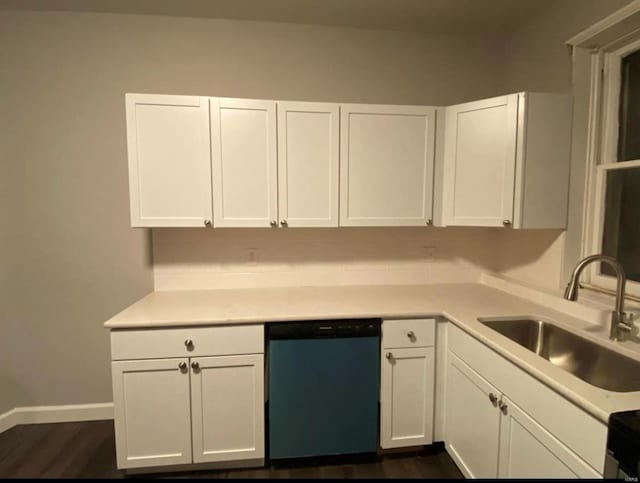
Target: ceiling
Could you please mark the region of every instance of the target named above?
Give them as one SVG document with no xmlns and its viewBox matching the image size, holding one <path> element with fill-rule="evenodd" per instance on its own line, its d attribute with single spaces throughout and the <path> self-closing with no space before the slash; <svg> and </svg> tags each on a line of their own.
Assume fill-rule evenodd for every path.
<svg viewBox="0 0 640 483">
<path fill-rule="evenodd" d="M 465 33 L 505 33 L 516 29 L 538 11 L 546 9 L 557 0 L 0 0 L 0 10 L 32 10 L 98 12 L 197 17 L 220 18 L 326 25 L 389 30 L 460 34 Z"/>
</svg>

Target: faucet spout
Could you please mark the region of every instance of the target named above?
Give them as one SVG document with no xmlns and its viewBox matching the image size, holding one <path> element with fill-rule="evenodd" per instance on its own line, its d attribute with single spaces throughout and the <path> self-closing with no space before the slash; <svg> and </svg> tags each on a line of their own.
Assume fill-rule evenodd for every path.
<svg viewBox="0 0 640 483">
<path fill-rule="evenodd" d="M 599 254 L 589 256 L 580 261 L 574 269 L 570 280 L 564 292 L 564 298 L 571 301 L 576 301 L 578 297 L 579 283 L 579 279 L 582 272 L 589 264 L 596 262 L 602 262 L 606 263 L 612 267 L 616 273 L 617 281 L 615 308 L 612 312 L 610 338 L 612 340 L 622 340 L 625 334 L 631 330 L 631 326 L 625 322 L 626 317 L 624 311 L 624 298 L 626 283 L 626 276 L 623 267 L 615 258 L 606 255 Z"/>
</svg>

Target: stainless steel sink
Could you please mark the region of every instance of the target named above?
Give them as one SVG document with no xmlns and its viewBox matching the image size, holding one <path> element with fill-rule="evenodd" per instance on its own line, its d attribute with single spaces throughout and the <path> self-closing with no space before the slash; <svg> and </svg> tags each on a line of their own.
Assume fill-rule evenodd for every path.
<svg viewBox="0 0 640 483">
<path fill-rule="evenodd" d="M 599 345 L 545 321 L 523 318 L 514 319 L 478 318 L 480 322 L 517 343 L 590 384 L 606 390 L 621 392 L 640 391 L 640 362 L 622 355 L 603 346 Z"/>
</svg>

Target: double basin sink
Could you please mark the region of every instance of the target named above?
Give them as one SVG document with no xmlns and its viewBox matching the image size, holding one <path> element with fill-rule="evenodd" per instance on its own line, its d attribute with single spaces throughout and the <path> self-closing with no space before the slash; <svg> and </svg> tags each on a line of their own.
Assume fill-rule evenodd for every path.
<svg viewBox="0 0 640 483">
<path fill-rule="evenodd" d="M 563 329 L 547 321 L 524 318 L 478 318 L 483 324 L 586 382 L 592 385 L 609 391 L 622 392 L 640 391 L 640 362 L 623 355 Z"/>
</svg>

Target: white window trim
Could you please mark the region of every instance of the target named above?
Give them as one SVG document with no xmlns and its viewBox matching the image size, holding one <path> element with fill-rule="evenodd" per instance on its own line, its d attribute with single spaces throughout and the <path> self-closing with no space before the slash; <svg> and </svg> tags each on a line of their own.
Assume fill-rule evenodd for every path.
<svg viewBox="0 0 640 483">
<path fill-rule="evenodd" d="M 592 143 L 594 156 L 587 171 L 587 204 L 585 230 L 581 252 L 583 257 L 602 252 L 602 242 L 605 213 L 606 179 L 608 171 L 636 167 L 640 167 L 640 160 L 617 162 L 619 123 L 619 102 L 621 82 L 621 64 L 623 57 L 640 49 L 640 34 L 636 33 L 601 48 L 595 55 L 599 57 L 598 63 L 601 67 L 602 77 L 598 87 L 593 90 L 592 105 L 601 106 L 601 108 L 592 112 L 595 129 L 591 131 L 590 136 L 596 136 Z M 616 277 L 600 274 L 600 264 L 592 264 L 584 277 L 584 282 L 597 288 L 616 290 Z M 640 296 L 640 282 L 628 281 L 626 290 L 629 295 Z"/>
<path fill-rule="evenodd" d="M 574 123 L 572 150 L 572 182 L 569 219 L 563 263 L 563 277 L 566 282 L 578 261 L 585 256 L 601 252 L 600 241 L 604 211 L 603 200 L 606 174 L 608 170 L 635 166 L 636 161 L 613 163 L 617 156 L 618 101 L 620 85 L 620 60 L 626 54 L 638 49 L 635 45 L 636 39 L 640 40 L 640 0 L 635 0 L 626 6 L 581 32 L 566 42 L 572 49 L 574 76 Z M 594 263 L 584 276 L 587 287 L 591 284 L 607 289 L 615 289 L 615 278 L 597 274 L 598 265 Z M 640 283 L 628 282 L 627 291 L 629 295 L 640 296 Z M 607 132 L 603 138 L 601 126 L 607 126 Z M 605 92 L 608 99 L 616 99 L 615 103 L 605 102 Z M 606 122 L 607 118 L 614 119 L 614 123 Z M 583 75 L 590 70 L 590 76 Z"/>
</svg>

